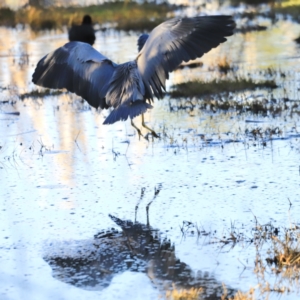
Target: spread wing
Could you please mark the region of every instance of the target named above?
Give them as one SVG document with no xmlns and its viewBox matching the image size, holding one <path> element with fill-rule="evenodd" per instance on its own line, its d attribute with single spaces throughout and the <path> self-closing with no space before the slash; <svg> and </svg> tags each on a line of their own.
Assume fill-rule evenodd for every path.
<svg viewBox="0 0 300 300">
<path fill-rule="evenodd" d="M 167 74 L 174 70 L 184 61 L 186 62 L 192 59 L 196 59 L 216 47 L 221 43 L 226 41 L 225 37 L 233 35 L 235 24 L 231 16 L 200 16 L 202 17 L 171 19 L 154 28 L 144 45 L 138 56 L 137 61 L 139 71 L 143 79 L 147 93 L 147 97 L 153 99 L 153 93 L 156 97 L 161 98 L 165 89 L 165 82 L 169 75 Z"/>
<path fill-rule="evenodd" d="M 105 96 L 108 90 L 110 80 L 117 65 L 97 51 L 88 44 L 79 42 L 70 42 L 50 53 L 41 59 L 38 63 L 31 80 L 37 85 L 49 88 L 58 89 L 66 88 L 69 91 L 75 93 L 85 99 L 93 107 L 107 108 L 108 107 L 105 101 Z"/>
</svg>

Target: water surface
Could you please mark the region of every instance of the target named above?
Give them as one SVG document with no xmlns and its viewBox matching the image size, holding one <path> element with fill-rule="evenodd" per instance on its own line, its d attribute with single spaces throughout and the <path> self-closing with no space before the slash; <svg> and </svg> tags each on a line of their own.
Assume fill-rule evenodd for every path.
<svg viewBox="0 0 300 300">
<path fill-rule="evenodd" d="M 180 229 L 184 221 L 195 222 L 206 232 L 213 232 L 220 237 L 227 235 L 232 224 L 250 237 L 256 217 L 262 225 L 271 222 L 280 228 L 289 226 L 291 220 L 297 222 L 299 212 L 299 115 L 283 111 L 274 117 L 221 111 L 214 113 L 196 109 L 169 111 L 175 100 L 167 96 L 161 101 L 155 101 L 154 109 L 146 115 L 147 124 L 161 134 L 161 139 L 140 140 L 128 121 L 108 126 L 101 125 L 109 111 L 98 112 L 82 102 L 79 97 L 67 93 L 41 98 L 28 97 L 20 101 L 20 95 L 37 89 L 30 81 L 36 64 L 42 56 L 64 44 L 67 39 L 67 32 L 44 32 L 36 35 L 29 30 L 0 28 L 0 85 L 1 89 L 0 122 L 0 218 L 1 222 L 0 241 L 0 287 L 1 299 L 23 299 L 25 294 L 31 299 L 154 299 L 165 295 L 165 291 L 172 283 L 169 278 L 163 278 L 162 254 L 156 248 L 168 239 L 169 260 L 180 260 L 180 265 L 188 274 L 185 284 L 193 286 L 195 277 L 201 278 L 194 286 L 206 286 L 208 293 L 217 299 L 223 282 L 230 290 L 248 290 L 259 282 L 253 272 L 256 250 L 244 242 L 231 249 L 214 242 L 212 235 L 197 237 L 196 232 L 183 235 Z M 293 41 L 300 29 L 299 25 L 288 21 L 280 21 L 264 32 L 239 33 L 200 59 L 204 67 L 179 70 L 173 73 L 167 86 L 195 78 L 210 80 L 219 76 L 215 66 L 224 56 L 237 67 L 237 74 L 263 78 L 267 69 L 272 67 L 279 88 L 272 91 L 262 90 L 233 94 L 237 99 L 248 97 L 258 99 L 287 97 L 292 100 L 299 100 L 299 48 Z M 119 64 L 137 56 L 136 44 L 137 35 L 109 31 L 105 33 L 98 32 L 95 48 Z M 128 234 L 110 216 L 139 223 L 143 230 Z M 99 261 L 102 248 L 97 244 L 101 238 L 108 244 L 111 273 Z M 132 247 L 145 243 L 156 257 L 146 256 L 144 248 L 137 251 L 133 260 L 124 236 Z M 256 137 L 250 132 L 258 128 L 264 129 L 279 127 L 281 133 Z M 60 264 L 63 258 L 78 264 L 77 272 L 72 271 L 66 262 Z M 147 224 L 146 205 L 152 200 L 149 210 L 149 228 Z M 284 299 L 299 299 L 294 292 Z M 271 300 L 279 296 L 275 293 L 270 295 Z M 153 244 L 149 245 L 149 229 Z M 129 265 L 120 266 L 121 262 L 128 261 Z M 284 80 L 279 74 L 279 70 L 285 74 Z M 289 200 L 294 204 L 289 211 Z M 160 190 L 154 200 L 155 190 Z M 96 273 L 91 275 L 92 265 Z"/>
</svg>

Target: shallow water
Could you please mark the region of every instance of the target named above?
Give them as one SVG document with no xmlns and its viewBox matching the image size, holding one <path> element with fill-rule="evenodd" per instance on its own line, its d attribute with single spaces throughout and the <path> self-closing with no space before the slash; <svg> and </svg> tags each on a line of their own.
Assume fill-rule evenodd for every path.
<svg viewBox="0 0 300 300">
<path fill-rule="evenodd" d="M 98 112 L 91 109 L 76 96 L 68 94 L 20 100 L 20 95 L 37 88 L 30 82 L 35 65 L 42 56 L 66 42 L 67 33 L 45 32 L 36 36 L 30 30 L 0 28 L 0 83 L 1 91 L 0 122 L 0 218 L 1 222 L 0 241 L 0 289 L 1 299 L 37 299 L 158 299 L 173 282 L 163 274 L 162 260 L 157 248 L 166 237 L 176 249 L 170 251 L 170 260 L 179 259 L 187 274 L 186 280 L 179 280 L 179 287 L 191 284 L 199 270 L 208 294 L 215 299 L 222 293 L 222 283 L 232 290 L 247 290 L 259 283 L 253 271 L 256 252 L 254 247 L 245 242 L 237 244 L 232 250 L 215 242 L 214 237 L 228 236 L 232 224 L 250 238 L 256 217 L 260 224 L 271 223 L 279 228 L 288 227 L 291 221 L 297 222 L 299 212 L 299 115 L 283 111 L 274 117 L 230 112 L 208 112 L 195 109 L 170 111 L 175 100 L 167 98 L 155 102 L 154 108 L 146 117 L 149 126 L 153 127 L 163 138 L 152 141 L 139 140 L 129 122 L 120 122 L 110 126 L 101 125 L 108 111 Z M 286 73 L 285 79 L 276 75 L 276 82 L 281 86 L 272 92 L 260 90 L 236 94 L 232 97 L 280 98 L 286 96 L 294 100 L 299 100 L 299 49 L 293 41 L 300 30 L 300 26 L 289 21 L 280 21 L 265 32 L 252 32 L 245 35 L 237 34 L 201 59 L 204 64 L 202 68 L 178 70 L 172 75 L 167 88 L 173 84 L 197 77 L 209 79 L 219 76 L 217 71 L 210 71 L 224 56 L 239 69 L 235 72 L 260 78 L 265 76 L 258 72 L 270 68 Z M 124 239 L 120 228 L 109 215 L 147 225 L 146 205 L 154 198 L 155 189 L 159 191 L 149 209 L 149 222 L 157 236 L 152 251 L 156 256 L 146 257 L 144 249 L 136 250 L 137 260 L 123 256 L 126 241 L 134 246 L 148 237 L 143 230 Z M 118 63 L 135 58 L 137 36 L 109 31 L 105 33 L 98 32 L 95 48 Z M 113 272 L 100 263 L 101 239 L 94 236 L 101 232 L 111 230 L 112 226 L 118 230 L 104 239 L 108 244 L 108 260 Z M 195 222 L 206 232 L 215 233 L 198 237 L 195 231 L 182 234 L 183 221 Z M 258 127 L 264 129 L 279 127 L 280 134 L 256 138 L 248 132 Z M 55 257 L 66 258 L 79 265 L 75 272 L 66 262 L 62 267 Z M 119 262 L 127 259 L 134 265 L 121 267 Z M 291 293 L 283 299 L 298 299 L 297 293 Z M 270 299 L 278 298 L 278 293 L 270 294 Z M 134 208 L 139 205 L 136 217 Z M 290 210 L 289 201 L 293 204 Z"/>
</svg>

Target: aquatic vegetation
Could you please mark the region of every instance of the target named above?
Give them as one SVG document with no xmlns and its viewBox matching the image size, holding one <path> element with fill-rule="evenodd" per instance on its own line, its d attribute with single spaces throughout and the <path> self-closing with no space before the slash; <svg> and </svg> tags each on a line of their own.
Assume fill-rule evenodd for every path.
<svg viewBox="0 0 300 300">
<path fill-rule="evenodd" d="M 249 236 L 246 229 L 239 228 L 232 221 L 229 229 L 224 229 L 221 233 L 214 230 L 207 231 L 202 228 L 200 229 L 197 223 L 193 222 L 184 221 L 180 229 L 184 237 L 193 236 L 197 231 L 197 241 L 208 238 L 208 244 L 220 245 L 221 248 L 230 247 L 229 250 L 238 245 L 247 245 L 246 248 L 252 248 L 256 254 L 252 271 L 256 274 L 258 283 L 247 291 L 238 290 L 234 295 L 228 296 L 226 285 L 223 283 L 223 293 L 220 300 L 243 300 L 268 299 L 270 293 L 283 294 L 294 291 L 300 291 L 300 227 L 292 224 L 290 228 L 279 228 L 270 223 L 264 224 L 260 224 L 255 216 L 254 226 Z M 178 299 L 191 299 L 182 297 Z M 290 201 L 290 208 L 292 204 Z"/>
<path fill-rule="evenodd" d="M 203 63 L 200 61 L 190 61 L 186 63 L 182 63 L 178 68 L 179 69 L 189 68 L 190 69 L 201 67 L 203 66 Z"/>
<path fill-rule="evenodd" d="M 42 89 L 38 90 L 39 89 L 35 89 L 30 92 L 21 94 L 19 96 L 20 99 L 23 100 L 27 98 L 43 98 L 46 96 L 51 96 L 60 95 L 66 92 L 61 90 L 46 89 Z"/>
<path fill-rule="evenodd" d="M 237 6 L 241 4 L 242 3 L 250 5 L 259 5 L 263 4 L 268 3 L 270 4 L 276 2 L 273 0 L 245 0 L 241 1 L 235 0 L 231 0 L 231 3 L 233 6 Z"/>
<path fill-rule="evenodd" d="M 270 256 L 266 260 L 269 266 L 272 266 L 272 271 L 282 276 L 282 278 L 298 282 L 300 277 L 300 226 L 294 225 L 290 228 L 285 228 L 283 236 L 279 236 L 275 235 L 272 236 L 272 242 L 273 246 L 270 250 Z"/>
<path fill-rule="evenodd" d="M 29 24 L 33 30 L 61 29 L 64 25 L 69 27 L 73 24 L 80 24 L 83 16 L 87 14 L 91 15 L 94 24 L 110 23 L 113 28 L 116 22 L 118 29 L 130 30 L 134 29 L 139 30 L 151 29 L 166 19 L 166 15 L 174 10 L 176 6 L 169 5 L 165 3 L 163 4 L 147 3 L 139 4 L 135 2 L 121 2 L 119 1 L 115 2 L 105 3 L 101 5 L 95 5 L 83 7 L 50 7 L 46 8 L 34 7 L 29 7 L 17 10 L 16 12 L 6 8 L 0 8 L 0 25 L 9 26 L 16 26 L 18 23 L 24 25 Z M 143 22 L 137 22 L 137 20 L 143 20 Z"/>
<path fill-rule="evenodd" d="M 293 226 L 290 228 L 283 228 L 283 230 L 272 226 L 272 224 L 262 225 L 257 224 L 254 236 L 258 239 L 253 243 L 256 247 L 256 255 L 254 271 L 258 279 L 260 293 L 267 296 L 271 293 L 282 294 L 288 293 L 294 291 L 299 291 L 300 287 L 299 283 L 300 273 L 300 266 L 299 262 L 300 250 L 300 243 L 296 240 L 300 237 L 299 226 Z M 267 246 L 267 251 L 262 251 L 262 249 L 266 249 Z M 285 234 L 280 234 L 282 230 Z"/>
<path fill-rule="evenodd" d="M 0 20 L 1 26 L 14 26 L 16 25 L 15 16 L 15 12 L 9 8 L 0 8 Z"/>
<path fill-rule="evenodd" d="M 217 64 L 217 67 L 220 73 L 225 73 L 223 74 L 227 75 L 227 73 L 234 70 L 234 66 L 232 66 L 232 65 L 225 56 L 221 58 L 220 59 Z"/>
<path fill-rule="evenodd" d="M 246 292 L 238 291 L 237 292 L 232 298 L 230 297 L 228 297 L 227 290 L 227 289 L 224 283 L 223 286 L 224 291 L 221 297 L 221 300 L 255 300 L 255 289 L 253 288 Z"/>
<path fill-rule="evenodd" d="M 267 139 L 269 140 L 273 138 L 274 137 L 278 137 L 282 136 L 283 130 L 278 127 L 266 127 L 268 128 L 254 127 L 256 128 L 248 129 L 248 127 L 245 131 L 245 133 L 246 135 L 254 138 L 254 140 L 258 140 L 260 139 L 262 140 Z"/>
<path fill-rule="evenodd" d="M 236 32 L 240 33 L 245 34 L 252 31 L 264 31 L 268 29 L 268 27 L 267 26 L 257 25 L 250 25 L 246 26 L 243 26 L 237 29 Z"/>
<path fill-rule="evenodd" d="M 238 228 L 235 224 L 231 222 L 230 228 L 226 229 L 221 233 L 214 230 L 206 231 L 203 228 L 200 230 L 197 223 L 185 221 L 181 229 L 182 233 L 185 237 L 194 235 L 195 229 L 197 229 L 197 240 L 209 237 L 209 244 L 213 244 L 218 245 L 222 248 L 230 246 L 229 250 L 238 245 L 247 245 L 247 249 L 251 247 L 256 254 L 252 271 L 256 276 L 258 282 L 256 286 L 251 288 L 247 292 L 237 291 L 233 297 L 228 297 L 226 287 L 223 283 L 224 292 L 220 299 L 241 300 L 268 299 L 270 293 L 283 294 L 300 290 L 300 226 L 292 224 L 289 228 L 281 228 L 274 226 L 271 222 L 266 224 L 260 224 L 254 215 L 254 225 L 249 236 L 246 229 Z M 291 209 L 292 204 L 289 200 Z"/>
<path fill-rule="evenodd" d="M 275 4 L 277 5 L 273 6 L 271 11 L 275 14 L 279 15 L 278 14 L 291 17 L 293 20 L 298 21 L 300 20 L 300 3 L 296 1 L 286 1 L 286 2 Z"/>
<path fill-rule="evenodd" d="M 200 81 L 198 80 L 181 83 L 173 86 L 171 91 L 169 93 L 172 98 L 189 97 L 198 97 L 229 92 L 235 92 L 247 90 L 252 90 L 258 88 L 276 88 L 277 86 L 274 80 L 266 80 L 258 82 L 250 78 L 236 78 L 236 80 L 228 79 L 215 79 L 209 82 Z M 221 64 L 220 69 L 228 70 L 229 67 L 226 65 L 222 66 Z"/>
<path fill-rule="evenodd" d="M 214 113 L 221 111 L 240 113 L 251 113 L 255 115 L 278 117 L 283 115 L 286 116 L 299 115 L 300 111 L 300 101 L 296 98 L 291 98 L 287 92 L 288 87 L 287 74 L 283 71 L 270 68 L 252 73 L 246 73 L 236 67 L 224 58 L 221 58 L 215 65 L 209 68 L 215 78 L 208 81 L 204 79 L 193 80 L 177 84 L 172 86 L 169 92 L 169 111 L 176 112 L 183 110 L 188 112 L 192 115 L 194 111 L 203 110 Z M 284 90 L 282 94 L 278 97 L 278 89 Z M 214 73 L 217 69 L 219 73 Z"/>
</svg>

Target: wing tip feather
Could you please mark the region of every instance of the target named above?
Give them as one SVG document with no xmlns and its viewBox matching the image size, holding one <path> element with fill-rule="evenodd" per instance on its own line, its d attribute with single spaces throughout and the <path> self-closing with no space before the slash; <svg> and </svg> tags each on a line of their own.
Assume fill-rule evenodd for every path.
<svg viewBox="0 0 300 300">
<path fill-rule="evenodd" d="M 147 110 L 152 108 L 152 105 L 147 103 L 143 101 L 135 101 L 134 103 L 130 105 L 124 104 L 119 106 L 113 110 L 105 120 L 103 123 L 105 125 L 112 124 L 118 121 L 125 121 L 129 118 L 132 119 L 146 112 Z"/>
</svg>

